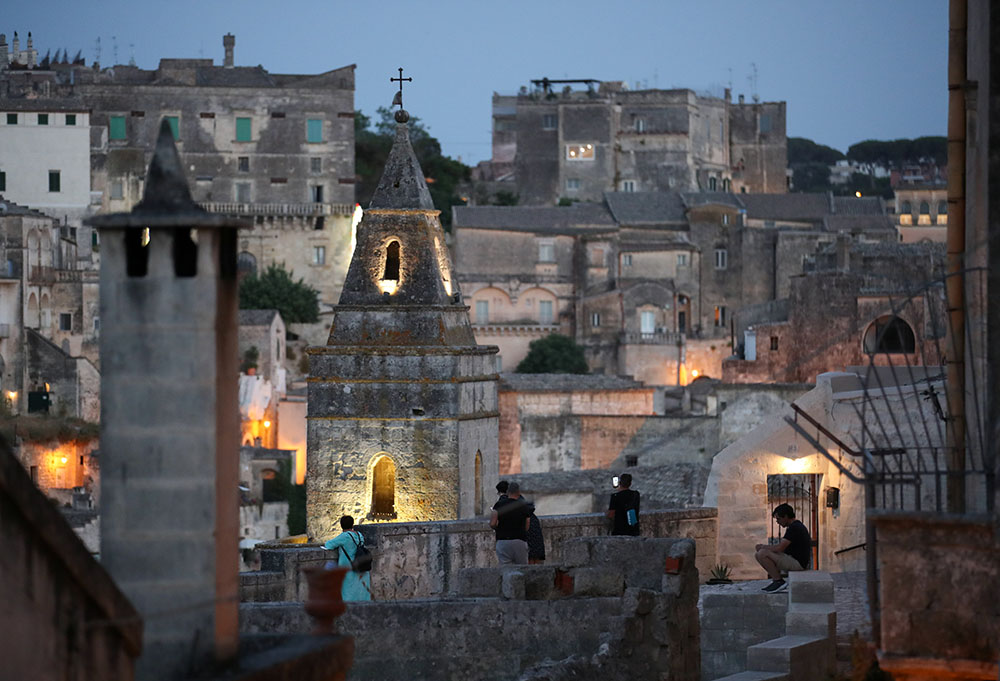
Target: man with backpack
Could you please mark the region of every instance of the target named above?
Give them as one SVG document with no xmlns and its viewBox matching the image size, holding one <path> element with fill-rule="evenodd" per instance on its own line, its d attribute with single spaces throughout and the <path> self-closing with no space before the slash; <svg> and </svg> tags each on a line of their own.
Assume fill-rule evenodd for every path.
<svg viewBox="0 0 1000 681">
<path fill-rule="evenodd" d="M 354 518 L 349 515 L 341 516 L 340 522 L 343 532 L 335 538 L 327 541 L 323 547 L 327 549 L 339 549 L 338 566 L 351 568 L 345 577 L 342 588 L 342 597 L 344 601 L 366 601 L 371 600 L 371 554 L 364 546 L 364 537 L 360 532 L 354 529 Z"/>
<path fill-rule="evenodd" d="M 614 521 L 611 535 L 640 536 L 639 519 L 640 496 L 638 492 L 630 489 L 632 478 L 630 474 L 625 473 L 621 475 L 616 486 L 619 491 L 611 495 L 609 509 L 605 514 Z"/>
</svg>

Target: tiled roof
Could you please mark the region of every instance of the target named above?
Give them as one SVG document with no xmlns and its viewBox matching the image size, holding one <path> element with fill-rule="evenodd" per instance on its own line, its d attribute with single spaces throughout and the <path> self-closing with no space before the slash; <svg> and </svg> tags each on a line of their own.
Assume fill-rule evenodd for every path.
<svg viewBox="0 0 1000 681">
<path fill-rule="evenodd" d="M 275 316 L 278 315 L 278 311 L 274 309 L 241 309 L 239 312 L 239 326 L 270 326 Z"/>
<path fill-rule="evenodd" d="M 516 373 L 501 373 L 500 390 L 523 392 L 579 391 L 645 389 L 642 383 L 631 378 L 600 374 L 538 374 Z"/>
<path fill-rule="evenodd" d="M 78 98 L 0 98 L 0 111 L 11 111 L 52 112 L 89 112 L 91 107 Z"/>
<path fill-rule="evenodd" d="M 686 225 L 686 208 L 681 195 L 676 192 L 607 192 L 604 198 L 615 220 L 621 225 L 661 225 L 682 223 Z"/>
<path fill-rule="evenodd" d="M 683 194 L 682 197 L 685 204 L 688 208 L 705 205 L 719 205 L 728 206 L 739 209 L 744 208 L 744 204 L 741 202 L 738 194 L 726 192 L 693 192 Z"/>
<path fill-rule="evenodd" d="M 838 232 L 850 232 L 857 231 L 872 232 L 881 231 L 896 232 L 891 220 L 887 215 L 828 215 L 823 220 L 824 227 L 827 231 Z"/>
<path fill-rule="evenodd" d="M 838 215 L 885 215 L 886 212 L 883 200 L 879 197 L 833 197 L 833 212 Z"/>
<path fill-rule="evenodd" d="M 597 229 L 610 229 L 614 227 L 614 222 L 604 205 L 589 203 L 576 203 L 570 206 L 560 207 L 483 206 L 456 206 L 453 210 L 453 224 L 459 228 L 469 228 L 558 233 L 571 234 Z"/>
<path fill-rule="evenodd" d="M 824 193 L 789 193 L 787 194 L 742 194 L 739 199 L 746 207 L 748 217 L 755 219 L 780 220 L 794 220 L 813 221 L 820 220 L 831 212 L 829 196 Z"/>
<path fill-rule="evenodd" d="M 0 193 L 0 217 L 7 215 L 14 215 L 44 218 L 49 217 L 38 211 L 24 206 L 23 206 L 6 199 Z"/>
</svg>

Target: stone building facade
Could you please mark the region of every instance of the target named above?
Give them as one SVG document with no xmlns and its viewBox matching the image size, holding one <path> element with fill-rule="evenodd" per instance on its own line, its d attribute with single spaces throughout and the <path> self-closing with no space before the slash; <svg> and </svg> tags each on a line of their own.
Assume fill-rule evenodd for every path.
<svg viewBox="0 0 1000 681">
<path fill-rule="evenodd" d="M 21 69 L 0 69 L 0 111 L 25 109 L 26 122 L 51 107 L 49 133 L 73 131 L 63 120 L 75 101 L 82 109 L 75 122 L 84 137 L 81 195 L 94 211 L 128 211 L 142 197 L 144 178 L 161 120 L 168 120 L 184 162 L 194 199 L 209 211 L 252 220 L 253 227 L 240 237 L 240 264 L 245 271 L 261 271 L 270 264 L 283 264 L 320 292 L 321 303 L 334 304 L 350 258 L 354 202 L 354 65 L 315 74 L 274 74 L 261 67 L 236 66 L 234 35 L 224 37 L 225 57 L 221 66 L 208 59 L 162 59 L 155 70 L 121 64 L 106 68 L 82 64 L 54 63 Z M 81 234 L 81 257 L 100 245 L 89 229 Z M 30 162 L 31 156 L 22 155 L 4 162 L 18 165 L 9 174 Z"/>
<path fill-rule="evenodd" d="M 518 96 L 493 94 L 493 158 L 478 169 L 480 178 L 493 182 L 492 188 L 517 194 L 521 205 L 552 205 L 560 199 L 596 201 L 607 191 L 681 191 L 786 192 L 785 102 L 732 102 L 728 89 L 723 98 L 700 95 L 689 89 L 631 91 L 621 82 L 583 81 L 587 89 L 575 90 L 569 85 L 582 82 L 542 80 L 530 91 L 525 87 Z"/>
<path fill-rule="evenodd" d="M 571 336 L 585 348 L 591 371 L 631 376 L 652 385 L 683 385 L 700 375 L 720 377 L 722 360 L 732 354 L 733 316 L 741 308 L 786 298 L 790 280 L 815 265 L 818 251 L 835 242 L 839 233 L 859 242 L 895 241 L 895 231 L 880 199 L 843 199 L 824 194 L 739 194 L 715 192 L 615 192 L 606 194 L 600 204 L 582 203 L 562 208 L 476 206 L 454 208 L 453 224 L 456 273 L 473 307 L 473 325 L 478 338 L 500 346 L 500 367 L 512 371 L 526 354 L 529 341 L 555 332 Z"/>
<path fill-rule="evenodd" d="M 349 514 L 360 520 L 438 520 L 475 516 L 485 511 L 487 490 L 493 489 L 498 463 L 498 424 L 495 347 L 477 345 L 452 267 L 440 222 L 409 140 L 406 113 L 400 110 L 395 141 L 376 193 L 358 228 L 358 241 L 326 346 L 310 347 L 310 376 L 308 386 L 307 519 L 309 536 L 328 537 L 339 531 L 339 516 Z"/>
<path fill-rule="evenodd" d="M 100 326 L 97 298 L 97 272 L 78 268 L 75 230 L 39 212 L 0 198 L 0 262 L 5 263 L 0 275 L 3 294 L 0 298 L 0 387 L 11 408 L 19 412 L 42 409 L 97 422 L 100 408 L 97 341 Z"/>
</svg>

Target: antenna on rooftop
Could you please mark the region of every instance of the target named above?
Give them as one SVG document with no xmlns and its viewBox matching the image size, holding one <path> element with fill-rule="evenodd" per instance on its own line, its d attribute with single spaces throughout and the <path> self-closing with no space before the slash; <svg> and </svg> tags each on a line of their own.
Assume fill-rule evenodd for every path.
<svg viewBox="0 0 1000 681">
<path fill-rule="evenodd" d="M 729 67 L 728 70 L 729 77 L 728 82 L 728 86 L 730 90 L 731 92 L 733 88 L 732 85 L 732 77 L 733 71 L 732 67 Z"/>
<path fill-rule="evenodd" d="M 118 65 L 118 48 L 117 43 L 116 36 L 112 36 L 113 60 L 113 65 Z"/>
<path fill-rule="evenodd" d="M 129 44 L 130 53 L 129 66 L 136 66 L 134 48 L 134 42 Z"/>
<path fill-rule="evenodd" d="M 101 56 L 101 38 L 97 36 L 95 47 L 95 60 L 94 58 L 95 63 L 99 63 Z"/>
<path fill-rule="evenodd" d="M 758 69 L 755 62 L 751 62 L 752 74 L 748 78 L 750 85 L 751 93 L 754 103 L 759 103 L 760 99 L 757 89 L 758 79 Z"/>
</svg>

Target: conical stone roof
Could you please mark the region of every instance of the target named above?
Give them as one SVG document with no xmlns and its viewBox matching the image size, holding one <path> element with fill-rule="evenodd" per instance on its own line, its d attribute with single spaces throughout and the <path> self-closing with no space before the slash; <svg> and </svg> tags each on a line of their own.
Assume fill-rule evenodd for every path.
<svg viewBox="0 0 1000 681">
<path fill-rule="evenodd" d="M 409 138 L 407 123 L 398 123 L 394 142 L 382 176 L 371 201 L 369 209 L 420 209 L 433 210 L 434 206 L 424 177 Z"/>
</svg>

